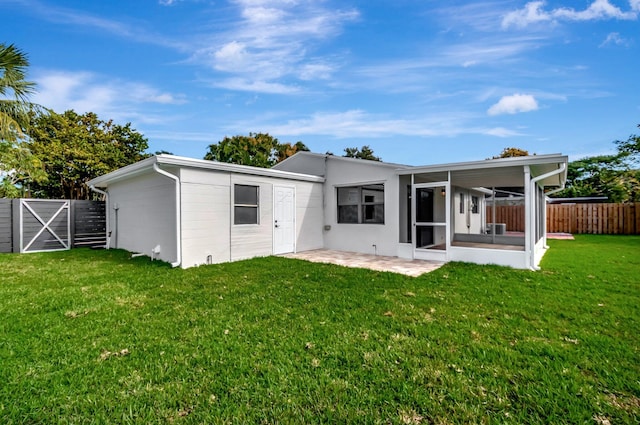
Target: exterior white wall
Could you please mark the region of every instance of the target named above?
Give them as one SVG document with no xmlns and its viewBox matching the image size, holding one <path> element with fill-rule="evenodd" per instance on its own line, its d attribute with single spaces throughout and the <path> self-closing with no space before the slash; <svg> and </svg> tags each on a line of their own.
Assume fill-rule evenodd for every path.
<svg viewBox="0 0 640 425">
<path fill-rule="evenodd" d="M 479 264 L 492 264 L 511 267 L 519 269 L 527 269 L 527 258 L 528 254 L 524 251 L 517 251 L 493 249 L 458 247 L 451 246 L 447 252 L 447 257 L 448 261 L 454 261 L 469 262 Z"/>
<path fill-rule="evenodd" d="M 323 234 L 323 225 L 324 221 L 323 206 L 323 183 L 318 183 L 297 182 L 296 187 L 296 251 L 304 251 L 316 249 L 320 249 L 324 247 Z"/>
<path fill-rule="evenodd" d="M 231 221 L 231 230 L 230 234 L 231 238 L 230 251 L 231 261 L 233 261 L 261 256 L 267 256 L 272 254 L 273 250 L 273 187 L 270 179 L 257 176 L 243 175 L 231 175 L 231 190 L 233 193 L 233 185 L 237 184 L 259 186 L 259 224 L 236 225 Z M 233 221 L 233 214 L 230 209 L 229 215 Z"/>
<path fill-rule="evenodd" d="M 182 225 L 183 267 L 205 264 L 210 254 L 212 263 L 217 263 L 273 254 L 273 185 L 295 187 L 296 223 L 296 250 L 300 251 L 323 248 L 322 219 L 322 183 L 308 182 L 210 170 L 183 168 L 181 172 L 182 194 Z M 259 186 L 259 224 L 237 225 L 233 224 L 233 184 Z"/>
<path fill-rule="evenodd" d="M 480 192 L 468 189 L 458 187 L 454 187 L 454 199 L 452 207 L 454 222 L 454 229 L 455 233 L 474 234 L 478 234 L 482 233 L 483 227 L 483 218 L 485 207 L 484 194 Z M 478 213 L 471 213 L 472 203 L 472 196 L 478 197 Z M 460 199 L 461 195 L 464 196 L 464 212 L 460 214 Z"/>
<path fill-rule="evenodd" d="M 183 168 L 180 173 L 182 189 L 182 250 L 183 254 L 182 267 L 189 267 L 200 264 L 205 264 L 210 254 L 212 263 L 226 262 L 231 260 L 230 251 L 230 226 L 231 196 L 230 173 L 222 172 L 213 172 L 202 170 Z"/>
<path fill-rule="evenodd" d="M 538 267 L 540 263 L 548 248 L 549 247 L 546 247 L 544 243 L 544 239 L 540 239 L 536 244 L 534 248 L 534 267 Z"/>
<path fill-rule="evenodd" d="M 411 206 L 408 197 L 408 191 L 410 191 L 411 177 L 405 175 L 403 176 L 399 176 L 399 188 L 398 192 L 399 212 L 399 219 L 398 223 L 399 229 L 399 243 L 409 243 L 411 236 L 411 217 L 410 212 Z M 400 250 L 397 256 L 401 256 Z M 403 249 L 399 245 L 399 250 Z"/>
<path fill-rule="evenodd" d="M 151 257 L 153 256 L 152 250 L 159 245 L 160 253 L 155 257 L 170 263 L 176 261 L 176 230 L 175 181 L 151 170 L 123 181 L 114 183 L 109 186 L 109 204 L 110 228 L 112 232 L 110 243 L 110 248 L 121 248 L 132 252 L 143 253 Z M 116 204 L 118 208 L 117 212 L 113 209 Z"/>
<path fill-rule="evenodd" d="M 330 249 L 388 256 L 397 256 L 399 247 L 399 184 L 398 177 L 395 173 L 395 167 L 388 166 L 372 161 L 348 161 L 343 159 L 328 157 L 326 163 L 326 180 L 324 184 L 324 223 L 331 228 L 324 231 L 324 248 Z M 384 205 L 385 224 L 369 224 L 337 223 L 337 187 L 344 186 L 356 186 L 370 183 L 384 183 Z"/>
</svg>

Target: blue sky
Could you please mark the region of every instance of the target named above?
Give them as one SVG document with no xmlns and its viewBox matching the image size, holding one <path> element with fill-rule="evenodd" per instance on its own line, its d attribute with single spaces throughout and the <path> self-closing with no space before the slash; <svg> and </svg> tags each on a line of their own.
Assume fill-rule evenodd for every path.
<svg viewBox="0 0 640 425">
<path fill-rule="evenodd" d="M 483 1 L 387 0 L 113 0 L 109 1 L 41 0 L 0 0 L 0 13 L 3 17 L 0 42 L 15 44 L 30 55 L 29 79 L 39 84 L 33 100 L 60 113 L 69 108 L 81 112 L 91 111 L 122 124 L 129 122 L 149 139 L 150 151 L 162 150 L 200 159 L 211 145 L 226 136 L 266 131 L 284 142 L 302 141 L 314 152 L 342 154 L 345 147 L 368 145 L 385 161 L 416 165 L 486 159 L 513 145 L 537 154 L 565 153 L 572 159 L 615 151 L 613 141 L 639 133 L 640 117 L 640 0 Z"/>
</svg>

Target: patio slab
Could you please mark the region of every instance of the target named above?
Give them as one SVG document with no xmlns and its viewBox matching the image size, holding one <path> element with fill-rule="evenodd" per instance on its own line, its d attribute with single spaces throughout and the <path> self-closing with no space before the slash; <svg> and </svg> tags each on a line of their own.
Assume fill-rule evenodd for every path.
<svg viewBox="0 0 640 425">
<path fill-rule="evenodd" d="M 363 268 L 379 271 L 391 272 L 416 277 L 437 269 L 446 263 L 441 262 L 422 260 L 410 260 L 393 257 L 365 254 L 323 249 L 314 250 L 295 253 L 284 254 L 283 257 L 299 259 L 321 263 L 334 264 L 348 267 Z"/>
</svg>

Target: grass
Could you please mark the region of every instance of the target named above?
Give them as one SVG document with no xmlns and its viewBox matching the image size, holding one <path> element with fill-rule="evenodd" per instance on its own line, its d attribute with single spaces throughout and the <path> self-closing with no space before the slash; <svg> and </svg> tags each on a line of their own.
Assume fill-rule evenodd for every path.
<svg viewBox="0 0 640 425">
<path fill-rule="evenodd" d="M 639 423 L 640 415 L 640 237 L 610 236 L 578 236 L 575 241 L 553 241 L 539 273 L 455 262 L 418 278 L 274 257 L 182 270 L 142 258 L 130 259 L 125 251 L 82 251 L 0 256 L 0 424 L 51 423 L 87 424 L 92 423 L 398 423 L 415 424 L 484 423 Z"/>
</svg>

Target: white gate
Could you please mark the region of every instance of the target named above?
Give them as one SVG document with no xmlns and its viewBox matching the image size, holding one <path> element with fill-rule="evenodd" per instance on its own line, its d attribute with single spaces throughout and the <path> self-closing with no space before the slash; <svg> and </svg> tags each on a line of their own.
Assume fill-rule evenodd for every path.
<svg viewBox="0 0 640 425">
<path fill-rule="evenodd" d="M 70 227 L 69 200 L 55 200 L 21 199 L 19 209 L 19 253 L 65 250 L 70 249 Z"/>
</svg>

